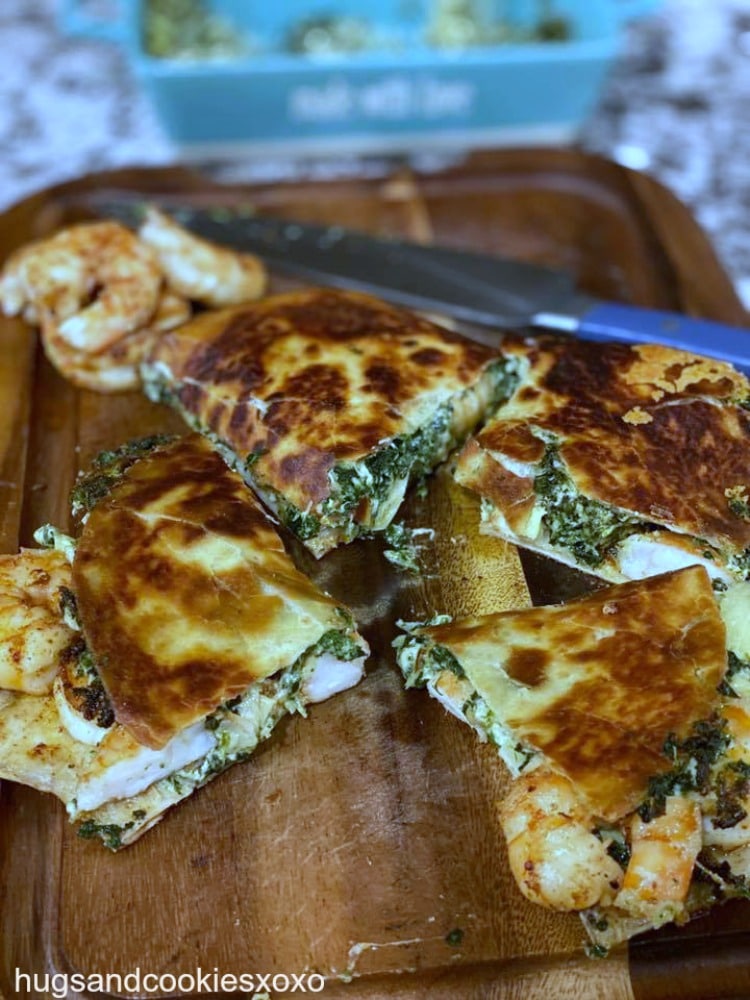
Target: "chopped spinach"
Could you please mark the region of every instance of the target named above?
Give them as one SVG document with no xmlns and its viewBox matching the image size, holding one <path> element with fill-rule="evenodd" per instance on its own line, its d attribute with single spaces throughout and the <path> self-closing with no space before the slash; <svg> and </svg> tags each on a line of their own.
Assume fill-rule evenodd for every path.
<svg viewBox="0 0 750 1000">
<path fill-rule="evenodd" d="M 330 653 L 343 661 L 351 661 L 363 656 L 364 650 L 354 639 L 342 631 L 333 629 L 324 633 L 312 649 L 312 654 Z"/>
<path fill-rule="evenodd" d="M 418 558 L 419 546 L 414 542 L 415 531 L 398 522 L 392 522 L 386 529 L 384 533 L 385 540 L 389 547 L 384 550 L 384 556 L 394 565 L 409 572 L 418 573 L 420 569 Z"/>
<path fill-rule="evenodd" d="M 494 382 L 491 400 L 491 406 L 496 407 L 510 398 L 517 388 L 520 382 L 520 364 L 517 359 L 502 358 L 491 363 L 487 370 Z"/>
<path fill-rule="evenodd" d="M 664 746 L 664 754 L 676 764 L 672 769 L 653 777 L 649 781 L 647 797 L 637 811 L 644 822 L 648 822 L 664 813 L 668 796 L 696 791 L 704 795 L 710 790 L 711 769 L 731 741 L 726 729 L 726 721 L 716 715 L 708 720 L 701 720 L 693 724 L 691 735 L 681 742 L 673 736 L 668 737 Z"/>
<path fill-rule="evenodd" d="M 750 521 L 750 502 L 747 495 L 747 487 L 741 486 L 737 486 L 724 491 L 727 498 L 730 511 L 737 517 L 746 521 Z"/>
<path fill-rule="evenodd" d="M 717 797 L 716 813 L 713 818 L 714 825 L 722 829 L 730 828 L 745 819 L 748 813 L 745 807 L 750 789 L 750 763 L 742 760 L 728 762 L 720 770 L 714 784 Z"/>
<path fill-rule="evenodd" d="M 750 898 L 750 882 L 747 875 L 734 873 L 727 859 L 717 860 L 711 852 L 704 849 L 698 856 L 698 864 L 695 869 L 696 875 L 700 875 L 701 871 L 712 873 L 720 879 L 723 884 L 719 893 L 719 898 L 732 897 Z M 710 879 L 716 892 L 716 888 L 713 878 Z"/>
<path fill-rule="evenodd" d="M 134 826 L 134 822 L 130 822 L 123 825 L 111 824 L 98 824 L 93 820 L 86 820 L 78 828 L 78 836 L 84 839 L 100 838 L 103 844 L 111 850 L 115 851 L 122 847 L 122 835 Z"/>
<path fill-rule="evenodd" d="M 428 655 L 439 669 L 450 671 L 458 677 L 462 678 L 466 676 L 463 668 L 455 656 L 446 646 L 435 645 L 428 651 Z"/>
<path fill-rule="evenodd" d="M 728 663 L 726 672 L 717 689 L 720 693 L 726 697 L 736 698 L 739 697 L 736 691 L 732 685 L 732 681 L 740 672 L 750 671 L 750 665 L 739 658 L 731 649 L 728 653 Z"/>
<path fill-rule="evenodd" d="M 746 548 L 741 554 L 733 556 L 728 562 L 728 569 L 733 573 L 740 576 L 744 579 L 750 578 L 750 548 Z"/>
<path fill-rule="evenodd" d="M 255 463 L 268 451 L 264 448 L 258 448 L 258 449 L 248 454 L 245 459 L 245 469 L 250 470 Z"/>
<path fill-rule="evenodd" d="M 607 854 L 624 870 L 626 870 L 630 860 L 631 852 L 629 847 L 626 841 L 613 839 L 607 847 Z"/>
<path fill-rule="evenodd" d="M 445 937 L 445 942 L 452 947 L 457 947 L 461 945 L 464 937 L 464 932 L 462 928 L 455 927 Z"/>
<path fill-rule="evenodd" d="M 81 683 L 71 685 L 72 708 L 79 713 L 88 721 L 92 721 L 101 728 L 110 728 L 115 720 L 115 715 L 111 702 L 98 673 L 94 659 L 83 637 L 79 632 L 62 652 L 61 659 L 63 664 L 72 665 L 76 681 Z"/>
<path fill-rule="evenodd" d="M 581 562 L 592 567 L 600 566 L 609 551 L 628 535 L 645 528 L 644 522 L 579 493 L 568 473 L 555 442 L 549 441 L 534 484 L 535 492 L 545 506 L 544 521 L 552 543 L 568 549 Z"/>
<path fill-rule="evenodd" d="M 276 495 L 277 511 L 281 520 L 290 531 L 303 541 L 317 536 L 321 529 L 321 522 L 316 516 L 302 511 L 280 495 Z"/>
<path fill-rule="evenodd" d="M 70 495 L 71 508 L 74 516 L 88 514 L 112 489 L 122 477 L 128 468 L 155 448 L 174 440 L 174 435 L 153 435 L 129 442 L 113 450 L 106 450 L 99 453 L 92 462 L 90 470 L 80 475 Z"/>
<path fill-rule="evenodd" d="M 609 922 L 607 917 L 595 911 L 590 911 L 585 914 L 585 921 L 588 926 L 601 933 L 605 931 L 609 928 Z"/>
<path fill-rule="evenodd" d="M 592 959 L 601 959 L 606 958 L 609 952 L 607 947 L 601 944 L 596 944 L 588 943 L 583 947 L 587 956 Z"/>
<path fill-rule="evenodd" d="M 78 614 L 77 601 L 74 593 L 69 587 L 61 586 L 59 589 L 59 609 L 64 622 L 71 628 L 75 630 L 80 630 L 80 622 Z"/>
<path fill-rule="evenodd" d="M 323 504 L 324 513 L 334 522 L 348 521 L 362 500 L 366 498 L 377 507 L 388 495 L 395 483 L 406 478 L 414 479 L 427 474 L 449 449 L 452 441 L 451 425 L 453 409 L 450 403 L 444 403 L 430 421 L 411 434 L 394 437 L 359 463 L 338 463 L 331 472 L 332 494 Z"/>
</svg>

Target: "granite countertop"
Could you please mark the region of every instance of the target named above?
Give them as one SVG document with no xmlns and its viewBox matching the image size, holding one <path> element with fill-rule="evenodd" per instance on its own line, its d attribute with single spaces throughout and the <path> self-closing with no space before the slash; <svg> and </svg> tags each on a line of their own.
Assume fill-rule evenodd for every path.
<svg viewBox="0 0 750 1000">
<path fill-rule="evenodd" d="M 750 304 L 750 120 L 746 109 L 750 88 L 750 0 L 665 0 L 655 12 L 632 23 L 624 33 L 621 53 L 600 101 L 580 131 L 579 145 L 656 176 L 686 202 L 708 233 L 744 300 Z M 49 184 L 91 171 L 129 164 L 149 165 L 175 162 L 179 156 L 138 86 L 123 56 L 113 44 L 62 37 L 55 24 L 56 0 L 5 0 L 0 9 L 0 35 L 7 58 L 0 79 L 0 209 Z M 305 164 L 203 163 L 199 167 L 219 180 L 252 180 L 278 171 L 305 170 Z"/>
</svg>

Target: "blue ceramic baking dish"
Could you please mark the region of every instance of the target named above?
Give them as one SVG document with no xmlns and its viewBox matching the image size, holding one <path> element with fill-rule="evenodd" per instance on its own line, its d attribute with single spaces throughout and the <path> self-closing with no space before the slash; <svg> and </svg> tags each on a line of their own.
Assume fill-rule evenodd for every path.
<svg viewBox="0 0 750 1000">
<path fill-rule="evenodd" d="M 272 153 L 385 152 L 569 141 L 594 104 L 618 49 L 623 21 L 654 8 L 658 0 L 556 0 L 549 6 L 572 26 L 568 40 L 475 45 L 459 50 L 433 47 L 424 40 L 433 0 L 383 0 L 375 6 L 368 0 L 277 0 L 214 0 L 211 10 L 264 44 L 258 54 L 220 59 L 155 58 L 143 46 L 143 0 L 120 0 L 114 17 L 97 16 L 88 0 L 62 0 L 62 26 L 67 33 L 106 39 L 122 45 L 139 81 L 149 95 L 166 130 L 187 157 L 218 157 Z M 378 26 L 399 39 L 399 47 L 316 57 L 285 52 L 283 41 L 294 26 L 318 14 L 372 18 L 376 9 Z M 538 15 L 539 3 L 532 0 L 484 0 L 483 13 L 523 23 Z"/>
</svg>

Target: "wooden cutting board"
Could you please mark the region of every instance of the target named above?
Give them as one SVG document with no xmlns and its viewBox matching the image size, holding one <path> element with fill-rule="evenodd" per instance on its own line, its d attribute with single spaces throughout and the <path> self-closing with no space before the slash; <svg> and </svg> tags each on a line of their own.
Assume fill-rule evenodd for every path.
<svg viewBox="0 0 750 1000">
<path fill-rule="evenodd" d="M 284 723 L 248 763 L 235 767 L 175 810 L 134 846 L 116 855 L 77 837 L 55 799 L 6 782 L 0 788 L 0 994 L 15 996 L 16 974 L 119 973 L 193 974 L 198 968 L 229 974 L 325 975 L 324 996 L 378 998 L 649 998 L 748 997 L 750 988 L 743 956 L 750 941 L 750 903 L 728 906 L 682 930 L 666 929 L 596 962 L 586 957 L 581 922 L 528 905 L 513 884 L 493 808 L 506 782 L 496 755 L 421 691 L 404 692 L 390 648 L 398 619 L 418 619 L 436 611 L 478 613 L 529 603 L 562 599 L 591 586 L 584 578 L 539 559 L 520 559 L 514 548 L 478 536 L 476 501 L 439 474 L 425 496 L 409 499 L 408 523 L 437 528 L 435 540 L 426 544 L 421 578 L 398 572 L 384 559 L 379 543 L 356 543 L 317 562 L 291 542 L 292 555 L 317 582 L 351 606 L 374 648 L 367 679 L 357 688 Z M 180 169 L 129 170 L 87 177 L 41 193 L 5 213 L 0 223 L 0 257 L 29 239 L 86 215 L 80 201 L 91 194 L 127 189 L 148 196 L 184 194 L 214 205 L 251 201 L 263 212 L 507 255 L 571 269 L 588 292 L 645 305 L 670 308 L 742 324 L 748 320 L 712 249 L 684 207 L 648 177 L 574 151 L 517 150 L 476 155 L 456 168 L 422 176 L 404 168 L 378 178 L 220 188 Z M 175 416 L 135 394 L 107 397 L 74 390 L 49 368 L 30 331 L 17 321 L 1 320 L 0 330 L 0 545 L 5 552 L 30 543 L 34 528 L 47 520 L 67 526 L 67 494 L 77 472 L 98 450 L 156 430 L 180 430 Z M 275 276 L 274 289 L 290 285 Z"/>
</svg>

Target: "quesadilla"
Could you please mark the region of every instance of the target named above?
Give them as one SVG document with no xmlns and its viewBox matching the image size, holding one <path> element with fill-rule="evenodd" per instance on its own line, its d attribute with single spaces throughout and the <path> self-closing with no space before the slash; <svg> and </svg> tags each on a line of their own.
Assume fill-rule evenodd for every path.
<svg viewBox="0 0 750 1000">
<path fill-rule="evenodd" d="M 702 564 L 720 586 L 750 576 L 750 390 L 747 378 L 727 364 L 656 345 L 627 345 L 543 336 L 537 340 L 504 342 L 503 349 L 516 358 L 522 369 L 516 391 L 462 451 L 456 464 L 456 480 L 482 497 L 482 530 L 615 583 L 695 564 Z"/>
<path fill-rule="evenodd" d="M 29 571 L 29 552 L 2 557 L 0 576 L 6 594 L 0 601 L 0 636 L 23 646 L 22 671 L 0 701 L 0 776 L 58 795 L 84 836 L 98 836 L 113 850 L 134 841 L 171 806 L 235 762 L 246 758 L 286 713 L 298 712 L 359 682 L 368 648 L 347 611 L 297 570 L 267 516 L 242 481 L 199 434 L 168 441 L 153 439 L 104 454 L 74 491 L 74 508 L 84 523 L 77 542 L 47 526 L 36 535 L 49 549 L 30 552 L 36 563 Z M 9 677 L 0 660 L 0 682 Z"/>
<path fill-rule="evenodd" d="M 693 566 L 670 573 L 612 586 L 566 604 L 502 612 L 460 621 L 407 626 L 407 633 L 395 640 L 399 665 L 409 686 L 423 686 L 451 712 L 496 747 L 514 780 L 497 813 L 508 844 L 510 867 L 526 898 L 554 909 L 578 911 L 594 944 L 606 948 L 642 931 L 672 921 L 682 922 L 718 900 L 750 892 L 750 585 L 740 583 L 717 596 L 703 567 Z"/>
<path fill-rule="evenodd" d="M 386 529 L 391 522 L 411 481 L 429 473 L 513 387 L 516 362 L 415 315 L 360 293 L 315 289 L 274 296 L 248 306 L 204 314 L 161 338 L 141 371 L 148 396 L 175 406 L 192 427 L 208 436 L 277 516 L 318 557 L 343 542 Z"/>
</svg>

